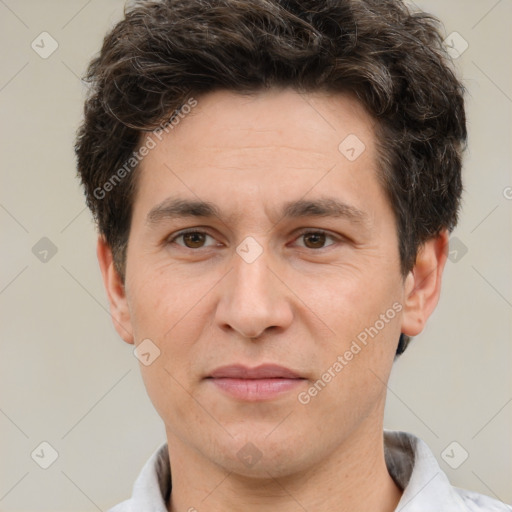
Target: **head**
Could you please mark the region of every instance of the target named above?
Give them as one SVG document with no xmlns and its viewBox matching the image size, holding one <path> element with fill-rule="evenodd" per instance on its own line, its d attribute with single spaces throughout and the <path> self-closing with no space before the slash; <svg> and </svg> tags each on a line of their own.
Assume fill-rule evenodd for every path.
<svg viewBox="0 0 512 512">
<path fill-rule="evenodd" d="M 212 454 L 253 439 L 279 462 L 302 434 L 274 436 L 276 451 L 271 451 L 265 428 L 277 423 L 288 396 L 252 408 L 224 396 L 210 386 L 209 372 L 222 364 L 276 362 L 290 366 L 304 378 L 294 403 L 298 424 L 310 429 L 323 417 L 324 452 L 368 419 L 381 417 L 387 380 L 393 360 L 422 329 L 438 300 L 449 232 L 456 226 L 461 194 L 461 154 L 466 137 L 462 86 L 448 65 L 436 20 L 423 13 L 412 13 L 399 1 L 170 0 L 136 3 L 106 37 L 99 55 L 91 62 L 87 75 L 92 86 L 76 145 L 79 173 L 100 233 L 98 253 L 118 333 L 130 344 L 151 339 L 162 355 L 142 371 L 148 391 L 169 432 Z M 211 429 L 199 407 L 189 407 L 192 396 L 200 403 L 212 403 L 212 415 L 225 426 L 226 439 L 219 441 L 214 433 L 190 435 L 185 427 L 192 421 Z M 350 413 L 349 417 L 336 414 L 324 420 L 330 406 Z M 342 364 L 336 357 L 349 351 L 350 359 Z"/>
</svg>

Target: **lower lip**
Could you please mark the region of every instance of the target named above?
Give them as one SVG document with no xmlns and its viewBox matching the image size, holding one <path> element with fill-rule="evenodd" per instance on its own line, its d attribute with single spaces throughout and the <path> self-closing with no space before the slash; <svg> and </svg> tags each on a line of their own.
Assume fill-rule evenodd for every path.
<svg viewBox="0 0 512 512">
<path fill-rule="evenodd" d="M 213 383 L 223 391 L 232 396 L 239 399 L 249 401 L 254 401 L 270 399 L 277 397 L 296 388 L 301 385 L 304 379 L 277 378 L 257 379 L 216 378 L 209 378 Z"/>
</svg>

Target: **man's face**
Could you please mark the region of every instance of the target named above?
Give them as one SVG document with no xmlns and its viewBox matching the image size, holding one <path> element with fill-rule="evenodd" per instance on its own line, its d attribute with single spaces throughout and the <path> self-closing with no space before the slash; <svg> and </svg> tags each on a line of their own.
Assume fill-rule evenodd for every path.
<svg viewBox="0 0 512 512">
<path fill-rule="evenodd" d="M 165 423 L 170 440 L 227 469 L 245 474 L 278 476 L 306 468 L 330 456 L 357 432 L 380 432 L 386 387 L 402 325 L 401 307 L 405 291 L 400 266 L 395 221 L 392 210 L 377 177 L 378 158 L 372 120 L 356 100 L 346 95 L 301 94 L 287 90 L 244 96 L 224 91 L 197 97 L 198 105 L 160 141 L 153 135 L 156 145 L 142 161 L 128 246 L 125 289 L 129 317 L 124 326 L 138 345 L 148 338 L 161 352 L 149 366 L 140 365 L 148 394 Z M 252 382 L 231 370 L 214 372 L 221 367 L 239 365 L 250 369 L 269 364 L 283 366 L 299 378 L 289 379 L 283 371 Z M 208 203 L 209 208 L 185 208 L 185 202 Z M 197 234 L 179 235 L 185 229 Z"/>
</svg>

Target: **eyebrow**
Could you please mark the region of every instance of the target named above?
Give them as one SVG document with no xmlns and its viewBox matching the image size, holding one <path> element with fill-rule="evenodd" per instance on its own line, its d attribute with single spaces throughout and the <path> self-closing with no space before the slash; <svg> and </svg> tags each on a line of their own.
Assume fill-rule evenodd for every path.
<svg viewBox="0 0 512 512">
<path fill-rule="evenodd" d="M 353 206 L 334 198 L 327 197 L 313 200 L 299 200 L 286 202 L 282 208 L 280 218 L 325 217 L 343 217 L 352 222 L 363 225 L 369 223 L 369 217 L 367 213 Z M 154 225 L 164 220 L 191 217 L 211 218 L 215 217 L 222 219 L 223 215 L 219 208 L 213 203 L 200 200 L 190 200 L 170 197 L 166 199 L 150 210 L 145 221 L 150 225 Z"/>
</svg>

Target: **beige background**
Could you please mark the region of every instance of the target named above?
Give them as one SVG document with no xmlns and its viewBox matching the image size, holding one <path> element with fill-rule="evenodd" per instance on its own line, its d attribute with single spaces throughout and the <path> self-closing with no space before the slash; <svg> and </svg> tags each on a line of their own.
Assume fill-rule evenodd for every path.
<svg viewBox="0 0 512 512">
<path fill-rule="evenodd" d="M 99 49 L 104 33 L 121 16 L 123 1 L 0 0 L 0 38 L 2 46 L 2 65 L 0 69 L 0 102 L 2 130 L 0 216 L 3 249 L 0 277 L 1 339 L 0 376 L 0 511 L 102 511 L 127 497 L 143 463 L 164 439 L 164 428 L 146 396 L 132 349 L 117 338 L 107 311 L 107 303 L 95 257 L 95 233 L 76 178 L 72 144 L 81 114 L 84 90 L 79 78 L 91 56 Z M 443 19 L 447 34 L 457 30 L 470 46 L 457 61 L 468 90 L 470 143 L 464 172 L 465 192 L 461 223 L 454 234 L 460 240 L 457 258 L 447 264 L 441 301 L 426 329 L 396 364 L 390 384 L 385 427 L 413 432 L 430 445 L 453 484 L 512 502 L 512 384 L 511 380 L 512 246 L 512 197 L 511 148 L 512 75 L 510 63 L 512 4 L 511 0 L 437 0 L 417 3 Z M 44 440 L 60 454 L 54 464 L 44 471 L 30 456 Z M 453 440 L 470 454 L 458 469 L 451 469 L 440 455 Z M 60 46 L 45 60 L 31 48 L 31 42 L 45 30 Z M 46 263 L 39 260 L 31 249 L 43 237 L 49 238 L 58 250 Z M 462 256 L 461 243 L 468 249 Z"/>
</svg>

